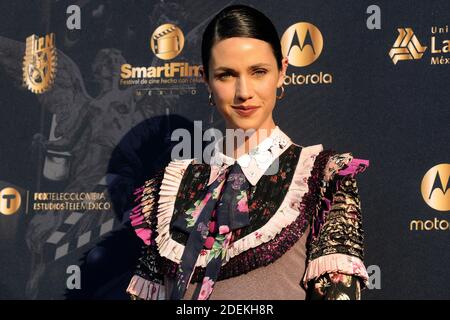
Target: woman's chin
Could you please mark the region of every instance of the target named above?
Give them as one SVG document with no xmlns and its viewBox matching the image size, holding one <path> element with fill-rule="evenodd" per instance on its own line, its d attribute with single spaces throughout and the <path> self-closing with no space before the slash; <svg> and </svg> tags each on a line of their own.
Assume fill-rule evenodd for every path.
<svg viewBox="0 0 450 320">
<path fill-rule="evenodd" d="M 236 121 L 233 121 L 233 127 L 241 129 L 245 131 L 250 130 L 256 130 L 259 128 L 260 124 L 260 122 L 255 119 L 240 119 Z"/>
</svg>

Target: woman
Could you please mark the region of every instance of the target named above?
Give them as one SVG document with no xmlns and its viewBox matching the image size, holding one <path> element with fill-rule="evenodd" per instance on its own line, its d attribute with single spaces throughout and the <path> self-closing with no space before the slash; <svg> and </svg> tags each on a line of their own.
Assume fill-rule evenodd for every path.
<svg viewBox="0 0 450 320">
<path fill-rule="evenodd" d="M 137 269 L 126 291 L 135 299 L 360 299 L 360 287 L 367 283 L 368 276 L 363 263 L 363 239 L 360 208 L 355 175 L 368 167 L 368 161 L 354 158 L 350 153 L 339 154 L 330 150 L 323 150 L 322 144 L 305 147 L 295 144 L 274 122 L 272 114 L 276 101 L 284 96 L 283 80 L 288 63 L 287 58 L 282 57 L 279 38 L 275 28 L 269 19 L 257 10 L 246 6 L 232 6 L 224 9 L 209 23 L 203 35 L 202 46 L 203 78 L 208 88 L 210 104 L 217 107 L 228 129 L 254 130 L 253 134 L 236 144 L 234 139 L 219 140 L 218 148 L 208 165 L 192 159 L 171 161 L 164 171 L 148 180 L 144 186 L 136 190 L 136 205 L 131 215 L 132 225 L 146 244 Z"/>
</svg>

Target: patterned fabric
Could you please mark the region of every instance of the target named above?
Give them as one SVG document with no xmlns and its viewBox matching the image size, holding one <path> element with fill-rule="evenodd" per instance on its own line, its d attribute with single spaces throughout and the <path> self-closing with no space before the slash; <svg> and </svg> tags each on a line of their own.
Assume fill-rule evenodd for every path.
<svg viewBox="0 0 450 320">
<path fill-rule="evenodd" d="M 312 260 L 324 255 L 338 253 L 351 254 L 363 260 L 363 235 L 361 211 L 360 203 L 357 194 L 358 191 L 355 178 L 346 178 L 341 180 L 336 181 L 332 186 L 327 188 L 323 198 L 321 210 L 318 215 L 314 217 L 314 224 L 311 242 L 310 254 L 309 258 Z"/>
<path fill-rule="evenodd" d="M 330 157 L 321 178 L 320 193 L 320 206 L 313 217 L 308 250 L 308 265 L 303 282 L 306 287 L 310 286 L 309 291 L 312 299 L 323 299 L 360 298 L 360 287 L 366 285 L 368 280 L 367 272 L 362 261 L 364 257 L 363 244 L 363 234 L 361 208 L 355 176 L 358 172 L 363 172 L 369 164 L 368 160 L 356 159 L 348 152 L 347 154 L 335 154 Z M 344 280 L 338 283 L 336 279 Z M 328 293 L 324 292 L 326 287 Z M 349 290 L 354 292 L 349 294 Z"/>
<path fill-rule="evenodd" d="M 258 238 L 263 234 L 257 232 L 272 219 L 279 208 L 281 203 L 285 197 L 293 179 L 295 167 L 299 160 L 301 148 L 292 144 L 281 156 L 278 173 L 274 176 L 262 176 L 260 180 L 256 186 L 250 186 L 249 207 L 250 226 L 235 231 L 230 242 L 230 246 L 252 233 Z M 270 264 L 280 257 L 295 244 L 305 231 L 311 214 L 300 214 L 294 222 L 282 230 L 280 234 L 273 239 L 254 248 L 241 253 L 222 266 L 219 276 L 219 280 L 237 276 L 248 272 L 256 268 Z M 193 181 L 192 177 L 200 178 L 198 166 L 203 166 L 207 175 L 206 165 L 192 164 L 186 170 L 181 181 L 174 212 L 177 212 L 178 200 L 184 198 L 186 194 L 194 193 L 195 186 L 186 181 Z M 177 264 L 171 260 L 163 258 L 162 268 L 164 273 L 172 277 L 176 277 Z M 205 268 L 197 267 L 192 278 L 192 282 L 199 282 L 204 276 Z M 172 239 L 178 239 L 177 231 L 174 227 L 171 232 Z M 296 208 L 303 205 L 299 203 L 291 203 Z M 205 249 L 201 254 L 207 254 Z"/>
<path fill-rule="evenodd" d="M 164 281 L 164 276 L 160 269 L 162 262 L 155 243 L 156 231 L 155 209 L 158 200 L 160 187 L 164 171 L 160 171 L 154 175 L 154 177 L 146 181 L 145 185 L 135 190 L 135 199 L 136 205 L 132 210 L 130 215 L 131 223 L 135 230 L 137 236 L 141 238 L 145 245 L 142 248 L 142 255 L 135 270 L 135 274 L 131 280 L 127 290 L 132 299 L 159 300 L 165 299 Z"/>
<path fill-rule="evenodd" d="M 250 223 L 248 227 L 237 231 L 233 235 L 233 242 L 242 238 L 258 229 L 269 221 L 275 213 L 284 197 L 285 197 L 292 180 L 295 168 L 299 158 L 301 148 L 292 144 L 280 157 L 279 164 L 279 172 L 275 175 L 263 175 L 257 185 L 249 187 L 249 195 L 248 202 Z M 177 198 L 171 226 L 178 217 L 191 208 L 193 200 L 199 197 L 200 192 L 205 188 L 210 172 L 210 166 L 205 164 L 193 164 L 187 168 L 180 185 L 180 188 L 177 194 Z M 187 233 L 171 228 L 172 238 L 181 244 L 185 244 L 187 240 Z M 203 194 L 199 198 L 204 199 Z"/>
<path fill-rule="evenodd" d="M 360 283 L 357 277 L 341 273 L 333 272 L 335 273 L 327 273 L 321 276 L 317 279 L 311 282 L 307 296 L 307 300 L 360 300 Z"/>
<path fill-rule="evenodd" d="M 310 257 L 311 260 L 321 255 L 335 253 L 341 253 L 350 254 L 363 259 L 363 237 L 361 207 L 359 199 L 358 190 L 354 176 L 356 173 L 364 171 L 368 164 L 368 160 L 354 159 L 351 154 L 335 154 L 328 161 L 320 189 L 321 205 L 317 213 L 313 218 L 313 227 Z"/>
<path fill-rule="evenodd" d="M 361 210 L 355 176 L 368 166 L 368 161 L 353 158 L 351 154 L 339 154 L 330 150 L 323 150 L 313 155 L 312 170 L 300 179 L 305 179 L 307 189 L 303 196 L 290 204 L 299 213 L 296 219 L 284 227 L 270 240 L 265 240 L 256 246 L 250 247 L 227 261 L 222 261 L 217 281 L 237 276 L 273 262 L 283 255 L 304 233 L 307 228 L 311 228 L 307 246 L 308 250 L 307 268 L 301 285 L 306 288 L 310 299 L 336 298 L 345 297 L 334 294 L 322 295 L 314 292 L 315 287 L 325 289 L 323 285 L 344 274 L 345 289 L 354 291 L 345 293 L 351 299 L 359 297 L 360 285 L 367 281 L 367 273 L 363 264 L 363 234 L 361 224 Z M 139 264 L 144 272 L 137 272 L 127 291 L 136 298 L 149 299 L 167 299 L 167 296 L 157 295 L 154 291 L 165 292 L 163 276 L 175 279 L 178 273 L 180 264 L 160 255 L 160 248 L 155 241 L 158 236 L 158 216 L 161 212 L 157 204 L 163 178 L 160 176 L 149 180 L 141 195 L 142 203 L 133 213 L 136 226 L 144 226 L 138 222 L 142 214 L 151 233 L 138 233 L 146 244 L 146 250 Z M 296 170 L 305 165 L 308 159 L 300 159 L 304 148 L 291 144 L 279 157 L 279 170 L 275 175 L 263 175 L 255 185 L 250 185 L 247 202 L 249 225 L 230 232 L 231 238 L 227 240 L 229 246 L 251 234 L 258 236 L 258 231 L 272 221 L 278 211 L 282 209 L 288 190 L 300 176 L 294 177 Z M 170 237 L 182 246 L 186 245 L 189 237 L 189 232 L 176 227 L 176 221 L 183 221 L 188 225 L 187 217 L 194 214 L 195 208 L 199 207 L 207 192 L 211 170 L 210 165 L 190 163 L 182 172 L 170 222 Z M 205 272 L 206 268 L 197 266 L 192 274 L 191 283 L 202 282 L 201 290 L 197 294 L 199 298 L 208 297 L 215 282 Z M 217 242 L 204 243 L 200 256 L 212 246 Z M 329 286 L 331 291 L 335 293 L 339 290 L 339 286 Z M 148 193 L 154 197 L 145 198 Z M 353 283 L 350 287 L 346 286 L 349 282 Z"/>
<path fill-rule="evenodd" d="M 211 250 L 209 255 L 202 286 L 195 296 L 202 301 L 208 299 L 213 290 L 214 284 L 217 280 L 225 250 L 230 242 L 232 231 L 249 226 L 247 198 L 249 184 L 239 164 L 237 163 L 230 167 L 226 168 L 209 187 L 204 199 L 196 201 L 195 205 L 177 218 L 174 223 L 174 227 L 189 233 L 189 235 L 176 276 L 176 285 L 171 294 L 171 300 L 179 300 L 183 298 L 198 257 L 203 246 Z"/>
</svg>

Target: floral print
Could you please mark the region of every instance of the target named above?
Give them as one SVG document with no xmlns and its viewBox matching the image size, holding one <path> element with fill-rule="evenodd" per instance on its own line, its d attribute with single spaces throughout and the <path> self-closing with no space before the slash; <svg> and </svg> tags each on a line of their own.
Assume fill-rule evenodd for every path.
<svg viewBox="0 0 450 320">
<path fill-rule="evenodd" d="M 207 225 L 206 225 L 202 222 L 198 224 L 197 231 L 199 231 L 202 237 L 202 238 L 206 239 L 208 235 L 209 231 L 209 229 Z"/>
<path fill-rule="evenodd" d="M 237 204 L 238 205 L 237 210 L 241 213 L 248 213 L 249 209 L 248 208 L 247 195 L 245 191 L 241 191 L 241 192 L 237 197 L 238 201 L 239 200 Z"/>
<path fill-rule="evenodd" d="M 204 246 L 207 249 L 211 249 L 213 246 L 215 239 L 214 237 L 210 236 L 206 239 Z"/>
<path fill-rule="evenodd" d="M 298 160 L 300 156 L 301 148 L 295 145 L 291 145 L 280 155 L 279 162 L 279 169 L 276 175 L 263 175 L 257 184 L 250 186 L 249 194 L 241 196 L 247 196 L 247 212 L 243 200 L 238 208 L 247 213 L 251 224 L 247 227 L 239 230 L 233 234 L 232 242 L 238 240 L 255 231 L 268 222 L 278 209 L 282 201 L 287 193 L 293 177 Z M 207 185 L 209 178 L 211 168 L 208 164 L 194 163 L 187 168 L 181 182 L 176 201 L 171 225 L 181 215 L 192 208 L 193 200 L 186 197 L 193 192 L 196 194 L 198 199 L 202 197 L 201 191 L 197 191 L 196 185 L 201 184 Z M 187 234 L 171 227 L 172 239 L 184 245 L 187 240 Z M 237 187 L 241 183 L 241 179 L 232 178 Z M 217 197 L 219 196 L 219 192 L 217 192 Z"/>
<path fill-rule="evenodd" d="M 230 174 L 228 181 L 232 181 L 232 188 L 235 190 L 239 190 L 245 181 L 245 176 L 244 176 L 241 174 Z"/>
<path fill-rule="evenodd" d="M 199 214 L 201 209 L 200 204 L 206 201 L 197 200 L 194 205 L 195 206 L 186 211 L 187 217 L 186 219 L 187 227 L 191 227 L 194 226 L 196 219 L 197 218 Z"/>
<path fill-rule="evenodd" d="M 324 296 L 326 292 L 327 288 L 328 288 L 331 286 L 331 282 L 325 277 L 320 277 L 315 283 L 314 288 L 317 293 L 321 296 Z"/>
<path fill-rule="evenodd" d="M 218 235 L 215 239 L 215 241 L 211 249 L 210 253 L 208 257 L 208 262 L 212 261 L 211 260 L 222 256 L 225 240 L 226 236 L 224 235 Z"/>
<path fill-rule="evenodd" d="M 225 225 L 223 225 L 219 227 L 219 234 L 225 234 L 229 232 L 229 227 Z"/>
<path fill-rule="evenodd" d="M 247 200 L 247 193 L 249 188 L 249 184 L 239 164 L 236 163 L 222 171 L 220 175 L 207 188 L 205 197 L 200 203 L 196 202 L 195 210 L 189 210 L 183 215 L 179 215 L 173 225 L 181 231 L 187 231 L 188 238 L 183 251 L 177 273 L 178 279 L 180 271 L 184 273 L 183 278 L 191 278 L 195 269 L 197 259 L 203 249 L 210 249 L 205 270 L 205 276 L 214 281 L 217 279 L 233 230 L 249 226 Z M 183 299 L 188 284 L 182 281 L 182 285 L 177 285 L 170 295 L 170 299 Z M 227 227 L 229 232 L 226 234 L 219 234 L 216 225 L 220 225 L 224 231 L 223 227 Z M 216 199 L 211 197 L 212 194 L 217 194 Z M 190 231 L 189 227 L 193 224 L 194 228 Z M 193 176 L 199 176 L 198 171 Z M 192 221 L 196 215 L 195 222 Z M 178 280 L 176 284 L 181 284 Z"/>
<path fill-rule="evenodd" d="M 207 300 L 212 292 L 214 285 L 214 281 L 212 280 L 208 277 L 204 277 L 202 285 L 198 298 L 198 300 Z"/>
<path fill-rule="evenodd" d="M 310 299 L 327 299 L 339 300 L 360 299 L 361 277 L 367 273 L 362 262 L 363 258 L 363 235 L 361 209 L 355 177 L 356 173 L 364 171 L 368 164 L 368 160 L 354 159 L 351 153 L 345 154 L 335 154 L 329 158 L 321 179 L 320 195 L 321 205 L 312 218 L 312 231 L 308 251 L 308 263 L 325 256 L 336 254 L 347 254 L 346 262 L 341 262 L 348 266 L 346 270 L 352 274 L 347 274 L 330 270 L 316 279 L 311 281 L 309 292 Z"/>
<path fill-rule="evenodd" d="M 276 238 L 244 252 L 232 258 L 221 267 L 217 280 L 234 277 L 270 263 L 282 256 L 302 235 L 308 227 L 312 228 L 308 242 L 308 261 L 332 253 L 340 253 L 363 258 L 360 203 L 357 192 L 356 181 L 353 176 L 339 176 L 339 168 L 344 169 L 348 158 L 337 156 L 335 152 L 327 150 L 321 152 L 315 159 L 314 167 L 308 180 L 308 191 L 302 199 L 291 203 L 291 207 L 300 209 L 302 213 L 293 223 L 282 230 Z M 214 210 L 209 224 L 199 224 L 198 229 L 205 240 L 204 247 L 198 254 L 203 255 L 208 254 L 207 261 L 223 259 L 227 247 L 232 246 L 233 242 L 257 230 L 267 223 L 278 209 L 290 186 L 299 157 L 301 148 L 292 144 L 280 157 L 278 174 L 262 176 L 257 184 L 250 187 L 249 191 L 239 193 L 235 199 L 238 211 L 249 216 L 250 225 L 231 231 L 229 225 L 218 225 Z M 192 227 L 206 202 L 211 198 L 220 199 L 220 187 L 208 194 L 204 192 L 207 186 L 210 170 L 208 165 L 195 163 L 188 166 L 183 176 L 178 193 L 171 224 L 172 239 L 182 244 L 186 244 L 188 234 L 172 227 L 173 222 L 181 215 L 186 213 L 185 226 Z M 346 274 L 335 272 L 328 272 L 310 281 L 307 291 L 307 299 L 360 299 L 360 279 L 357 275 L 363 272 L 365 266 L 356 259 L 352 265 L 353 274 Z M 179 265 L 165 258 L 160 257 L 153 241 L 144 257 L 140 261 L 140 265 L 145 265 L 145 260 L 151 257 L 157 265 L 157 272 L 145 278 L 159 278 L 163 275 L 174 277 L 180 284 L 184 284 L 186 279 L 177 278 Z M 190 282 L 203 282 L 198 299 L 208 299 L 213 289 L 215 282 L 204 268 L 196 267 Z M 157 236 L 155 214 L 148 216 L 146 221 L 153 231 L 152 238 Z M 237 176 L 232 176 L 232 189 L 240 185 L 241 179 Z M 262 237 L 261 233 L 255 232 L 255 238 Z M 143 268 L 140 274 L 144 275 L 148 269 Z M 155 188 L 155 195 L 159 191 Z M 153 206 L 154 212 L 158 208 Z"/>
<path fill-rule="evenodd" d="M 360 300 L 360 288 L 359 279 L 354 276 L 335 272 L 327 273 L 321 276 L 318 279 L 310 281 L 313 283 L 309 287 L 307 298 L 311 300 Z"/>
</svg>

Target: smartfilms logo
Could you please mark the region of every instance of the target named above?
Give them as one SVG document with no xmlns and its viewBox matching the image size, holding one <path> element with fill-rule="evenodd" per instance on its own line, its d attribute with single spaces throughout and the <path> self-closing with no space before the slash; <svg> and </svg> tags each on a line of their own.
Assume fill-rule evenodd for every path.
<svg viewBox="0 0 450 320">
<path fill-rule="evenodd" d="M 398 28 L 398 36 L 393 46 L 389 52 L 389 55 L 395 65 L 401 60 L 421 60 L 428 47 L 430 47 L 429 53 L 430 55 L 430 65 L 446 65 L 450 64 L 450 48 L 449 29 L 448 25 L 443 26 L 431 26 L 431 34 L 429 42 L 429 46 L 422 45 L 412 28 Z"/>
<path fill-rule="evenodd" d="M 324 45 L 323 37 L 319 29 L 313 24 L 306 22 L 299 22 L 290 26 L 283 34 L 281 40 L 281 45 L 283 56 L 288 56 L 289 64 L 296 67 L 305 67 L 311 65 L 318 59 L 322 52 Z M 285 76 L 284 85 L 290 85 L 319 84 L 327 84 L 332 83 L 332 74 L 322 72 L 311 74 L 297 74 L 293 73 Z"/>
<path fill-rule="evenodd" d="M 57 63 L 57 57 L 55 43 L 55 37 L 54 33 L 52 33 L 40 38 L 33 34 L 26 39 L 26 49 L 23 64 L 23 85 L 29 89 L 32 93 L 40 94 L 50 89 L 54 81 Z"/>
<path fill-rule="evenodd" d="M 165 24 L 158 27 L 153 33 L 151 37 L 150 44 L 152 50 L 155 55 L 159 58 L 165 60 L 169 60 L 175 58 L 182 50 L 184 46 L 184 37 L 183 33 L 180 28 L 173 24 Z"/>
<path fill-rule="evenodd" d="M 202 81 L 199 73 L 200 65 L 192 65 L 187 62 L 180 62 L 174 61 L 172 62 L 166 62 L 162 65 L 148 66 L 133 66 L 130 64 L 122 64 L 120 74 L 121 76 L 120 85 L 186 85 L 198 83 Z M 176 58 L 182 52 L 185 42 L 184 36 L 181 28 L 173 24 L 168 23 L 160 26 L 155 29 L 150 38 L 150 47 L 152 52 L 158 59 L 166 61 Z M 195 87 L 184 87 L 189 93 L 194 94 L 196 93 Z M 152 89 L 147 94 L 152 95 Z M 158 92 L 163 92 L 160 87 Z"/>
<path fill-rule="evenodd" d="M 8 187 L 7 187 L 0 190 L 0 213 L 6 215 L 11 215 L 16 213 L 19 212 L 22 200 L 19 191 L 14 188 Z"/>
<path fill-rule="evenodd" d="M 421 194 L 426 204 L 435 210 L 440 211 L 450 211 L 450 193 L 449 189 L 450 171 L 450 164 L 438 164 L 426 172 L 422 180 L 421 187 Z M 436 230 L 445 231 L 449 231 L 450 229 L 448 220 L 435 217 L 433 220 L 412 220 L 410 223 L 410 231 L 431 231 Z"/>
</svg>

